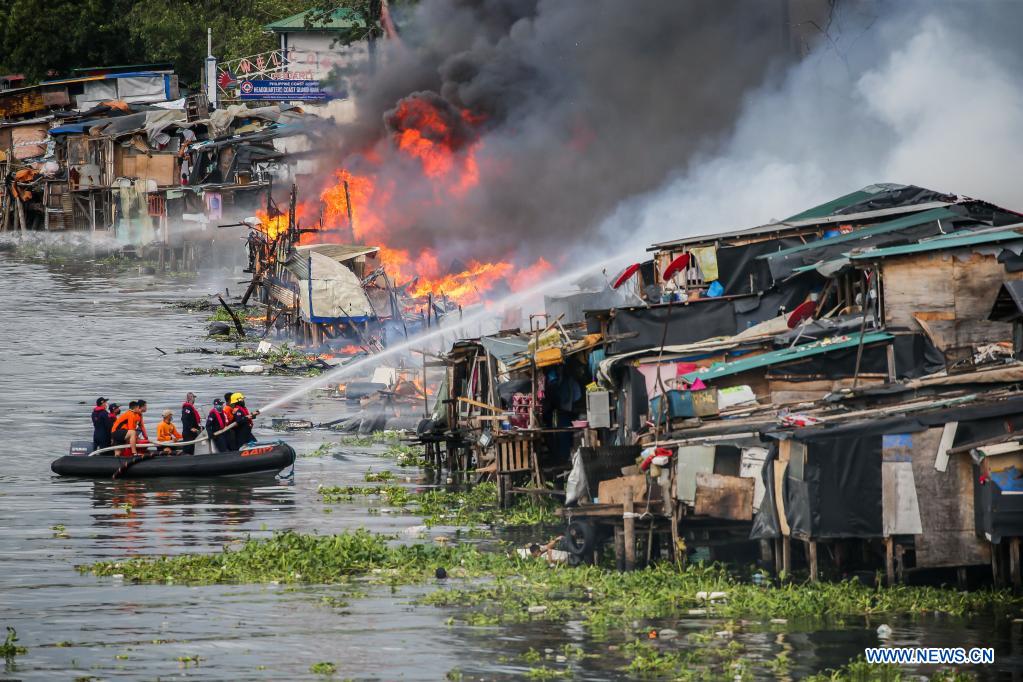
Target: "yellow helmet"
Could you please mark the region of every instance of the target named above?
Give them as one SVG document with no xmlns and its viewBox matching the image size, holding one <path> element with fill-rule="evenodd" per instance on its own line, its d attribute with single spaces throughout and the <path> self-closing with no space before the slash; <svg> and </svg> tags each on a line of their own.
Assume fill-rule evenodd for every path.
<svg viewBox="0 0 1023 682">
<path fill-rule="evenodd" d="M 233 405 L 237 403 L 245 400 L 245 396 L 239 392 L 235 392 L 230 397 L 230 404 Z"/>
</svg>

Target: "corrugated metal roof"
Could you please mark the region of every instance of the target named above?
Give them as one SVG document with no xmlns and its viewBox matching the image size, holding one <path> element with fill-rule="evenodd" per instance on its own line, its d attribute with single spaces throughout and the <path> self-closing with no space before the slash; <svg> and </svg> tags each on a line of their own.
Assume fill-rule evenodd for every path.
<svg viewBox="0 0 1023 682">
<path fill-rule="evenodd" d="M 306 17 L 314 11 L 308 10 L 265 25 L 264 29 L 278 33 L 302 31 L 339 31 L 352 28 L 361 28 L 366 26 L 366 22 L 359 13 L 351 9 L 342 7 L 336 9 L 332 12 L 328 21 L 324 22 L 317 21 L 314 25 L 306 26 Z"/>
<path fill-rule="evenodd" d="M 831 337 L 820 341 L 753 356 L 729 362 L 715 363 L 709 367 L 682 375 L 688 383 L 698 378 L 704 381 L 712 380 L 750 370 L 784 363 L 859 345 L 861 335 L 857 333 L 838 337 Z M 885 332 L 870 332 L 863 335 L 863 345 L 894 339 L 893 335 Z"/>
<path fill-rule="evenodd" d="M 724 239 L 753 237 L 775 233 L 781 233 L 800 228 L 839 223 L 855 222 L 920 212 L 952 205 L 952 202 L 937 201 L 865 212 L 789 221 L 782 221 L 740 230 L 692 236 L 653 244 L 646 251 L 653 251 L 693 244 L 712 242 Z"/>
<path fill-rule="evenodd" d="M 314 251 L 342 263 L 361 256 L 379 252 L 379 247 L 366 246 L 362 245 L 336 244 L 317 244 L 315 245 L 305 245 L 296 247 L 299 252 Z"/>
<path fill-rule="evenodd" d="M 900 230 L 938 220 L 944 220 L 964 217 L 946 208 L 937 208 L 881 223 L 876 225 L 859 229 L 846 234 L 839 235 L 759 256 L 760 259 L 773 258 L 781 258 L 791 254 L 813 250 L 825 246 L 858 241 L 876 235 Z"/>
<path fill-rule="evenodd" d="M 881 259 L 894 256 L 931 251 L 952 249 L 967 246 L 1016 240 L 1023 240 L 1023 233 L 1012 229 L 993 232 L 971 233 L 960 233 L 922 241 L 914 244 L 873 249 L 859 253 L 851 253 L 847 256 L 852 260 L 868 260 Z"/>
</svg>

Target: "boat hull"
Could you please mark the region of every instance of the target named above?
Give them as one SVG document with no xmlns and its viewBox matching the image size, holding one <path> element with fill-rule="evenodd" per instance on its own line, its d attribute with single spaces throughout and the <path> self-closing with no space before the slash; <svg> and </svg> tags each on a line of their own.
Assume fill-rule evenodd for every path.
<svg viewBox="0 0 1023 682">
<path fill-rule="evenodd" d="M 292 465 L 295 460 L 295 450 L 285 443 L 278 442 L 269 444 L 257 444 L 243 450 L 222 453 L 194 455 L 160 456 L 139 462 L 127 468 L 118 478 L 130 479 L 179 477 L 184 478 L 203 478 L 263 474 L 275 474 Z M 78 456 L 63 456 L 52 462 L 50 470 L 61 476 L 110 479 L 129 458 L 99 455 L 94 457 Z"/>
</svg>

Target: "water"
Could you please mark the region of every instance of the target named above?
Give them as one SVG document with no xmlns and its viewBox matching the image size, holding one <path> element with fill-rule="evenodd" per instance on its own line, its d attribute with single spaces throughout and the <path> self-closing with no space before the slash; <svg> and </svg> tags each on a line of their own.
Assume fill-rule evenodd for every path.
<svg viewBox="0 0 1023 682">
<path fill-rule="evenodd" d="M 592 262 L 555 278 L 550 278 L 491 302 L 454 323 L 423 332 L 401 343 L 392 345 L 373 355 L 364 357 L 327 372 L 263 406 L 260 410 L 265 413 L 284 405 L 312 390 L 364 371 L 384 360 L 391 359 L 430 342 L 455 334 L 461 329 L 470 330 L 478 323 L 499 316 L 504 310 L 524 303 L 546 291 L 557 291 L 575 282 L 582 276 L 620 260 L 621 256 L 616 256 Z M 471 337 L 473 332 L 469 331 L 464 336 Z"/>
<path fill-rule="evenodd" d="M 369 588 L 352 596 L 342 587 L 132 585 L 77 573 L 75 565 L 135 555 L 217 551 L 227 543 L 284 529 L 326 533 L 361 527 L 393 534 L 420 523 L 416 517 L 367 513 L 366 501 L 326 506 L 318 501 L 316 486 L 361 483 L 367 469 L 381 470 L 387 462 L 368 449 L 347 448 L 330 458 L 299 458 L 294 481 L 249 483 L 238 480 L 210 483 L 62 480 L 51 475 L 48 462 L 65 452 L 71 438 L 90 438 L 89 412 L 97 394 L 123 402 L 138 396 L 150 400 L 150 422 L 165 406 L 177 410 L 186 391 L 197 392 L 204 413 L 213 399 L 231 389 L 245 392 L 254 406 L 308 385 L 297 378 L 252 376 L 228 378 L 183 375 L 183 367 L 219 365 L 218 356 L 174 354 L 174 348 L 216 345 L 202 339 L 205 317 L 168 306 L 167 301 L 191 299 L 223 286 L 224 282 L 192 283 L 132 276 L 109 277 L 18 260 L 0 252 L 0 309 L 5 323 L 0 339 L 0 422 L 7 444 L 0 479 L 0 626 L 13 625 L 28 653 L 10 662 L 0 677 L 30 680 L 71 679 L 90 676 L 102 679 L 323 679 L 308 670 L 317 661 L 333 661 L 338 667 L 337 678 L 439 680 L 456 668 L 468 679 L 519 679 L 530 669 L 522 654 L 572 643 L 595 655 L 578 663 L 576 679 L 624 679 L 622 653 L 609 651 L 640 632 L 594 641 L 578 623 L 537 623 L 496 628 L 445 625 L 453 611 L 411 604 L 430 585 L 401 589 Z M 854 623 L 817 630 L 750 622 L 736 637 L 752 657 L 771 658 L 784 651 L 792 658 L 791 680 L 823 667 L 840 665 L 877 641 L 874 631 L 880 621 Z M 897 641 L 912 644 L 995 645 L 1001 674 L 1023 668 L 1023 642 L 1018 625 L 931 619 L 918 622 L 892 621 Z M 307 392 L 289 399 L 280 413 L 322 422 L 343 415 L 344 405 Z M 310 452 L 330 434 L 311 432 L 287 435 L 300 454 Z M 700 617 L 660 624 L 685 632 L 718 626 Z M 258 437 L 277 437 L 271 430 L 257 429 Z"/>
</svg>

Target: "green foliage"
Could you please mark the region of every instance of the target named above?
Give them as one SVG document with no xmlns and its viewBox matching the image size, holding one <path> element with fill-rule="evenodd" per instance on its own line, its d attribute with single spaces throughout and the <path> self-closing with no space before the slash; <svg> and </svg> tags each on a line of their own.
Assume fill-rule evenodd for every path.
<svg viewBox="0 0 1023 682">
<path fill-rule="evenodd" d="M 310 666 L 309 670 L 312 673 L 322 675 L 333 675 L 337 670 L 337 666 L 331 662 L 319 662 Z"/>
<path fill-rule="evenodd" d="M 119 562 L 102 562 L 78 568 L 82 572 L 91 572 L 98 576 L 123 575 L 125 579 L 142 582 L 178 582 L 188 584 L 245 583 L 312 583 L 329 584 L 345 582 L 352 576 L 372 573 L 389 580 L 413 583 L 432 576 L 438 565 L 460 566 L 479 575 L 506 565 L 507 558 L 497 553 L 484 553 L 469 545 L 442 546 L 426 545 L 389 546 L 386 537 L 360 529 L 338 535 L 320 536 L 289 531 L 276 533 L 271 538 L 247 541 L 236 550 L 225 549 L 220 554 L 200 554 L 163 557 L 138 557 Z"/>
<path fill-rule="evenodd" d="M 376 472 L 372 471 L 367 471 L 364 475 L 364 480 L 367 482 L 389 482 L 394 480 L 395 475 L 392 471 L 386 470 Z"/>
<path fill-rule="evenodd" d="M 245 0 L 241 2 L 177 0 L 50 0 L 43 5 L 31 0 L 10 0 L 0 18 L 0 63 L 7 72 L 22 72 L 32 80 L 41 79 L 51 70 L 65 76 L 75 67 L 166 62 L 172 62 L 183 83 L 194 87 L 199 83 L 202 64 L 206 54 L 206 27 L 213 28 L 214 52 L 221 62 L 278 48 L 277 37 L 262 30 L 263 25 L 307 9 L 313 4 L 310 0 Z"/>
<path fill-rule="evenodd" d="M 379 496 L 385 498 L 389 504 L 405 508 L 410 513 L 421 515 L 426 526 L 444 525 L 461 526 L 525 526 L 555 523 L 554 503 L 546 499 L 539 500 L 526 496 L 519 496 L 512 507 L 504 509 L 498 507 L 496 485 L 492 483 L 481 483 L 465 491 L 452 491 L 437 489 L 418 492 L 398 486 L 340 486 L 320 487 L 318 491 L 324 502 L 351 501 L 359 496 Z M 394 479 L 391 472 L 370 472 L 365 475 L 368 482 L 385 482 Z"/>
<path fill-rule="evenodd" d="M 18 639 L 15 627 L 6 626 L 7 634 L 4 642 L 0 647 L 0 654 L 5 658 L 9 659 L 27 652 L 27 648 L 17 645 Z"/>
</svg>

